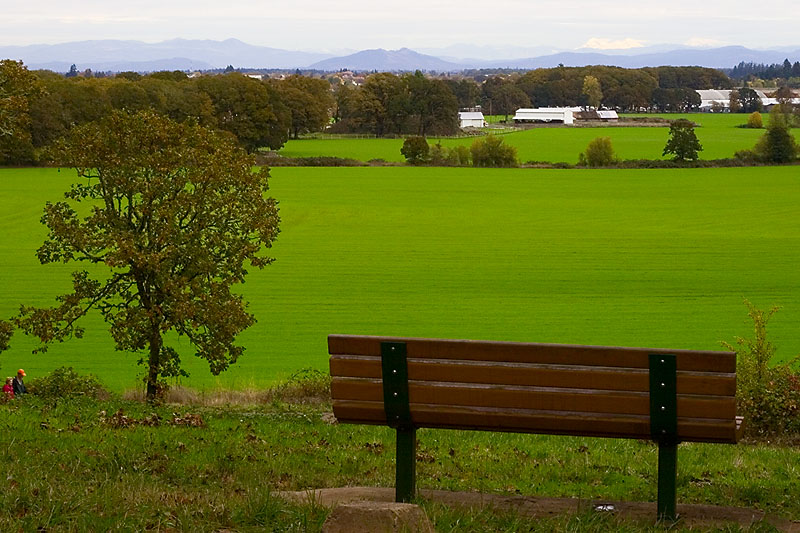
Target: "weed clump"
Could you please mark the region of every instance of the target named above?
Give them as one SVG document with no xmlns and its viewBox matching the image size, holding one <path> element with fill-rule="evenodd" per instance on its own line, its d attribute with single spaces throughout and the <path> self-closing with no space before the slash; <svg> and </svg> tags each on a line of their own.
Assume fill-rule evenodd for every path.
<svg viewBox="0 0 800 533">
<path fill-rule="evenodd" d="M 800 375 L 792 368 L 799 356 L 786 363 L 770 366 L 770 361 L 776 353 L 776 347 L 767 338 L 767 324 L 772 316 L 780 308 L 774 307 L 767 311 L 759 310 L 750 301 L 744 300 L 754 325 L 754 338 L 737 337 L 734 345 L 726 342 L 722 343 L 726 348 L 737 352 L 737 407 L 739 414 L 745 416 L 745 432 L 748 437 L 760 438 L 778 436 L 790 437 L 800 435 Z"/>
<path fill-rule="evenodd" d="M 26 385 L 30 394 L 46 399 L 53 399 L 83 396 L 103 400 L 109 399 L 111 394 L 99 380 L 94 375 L 80 375 L 71 367 L 60 367 L 48 374 L 41 377 L 31 379 Z"/>
</svg>

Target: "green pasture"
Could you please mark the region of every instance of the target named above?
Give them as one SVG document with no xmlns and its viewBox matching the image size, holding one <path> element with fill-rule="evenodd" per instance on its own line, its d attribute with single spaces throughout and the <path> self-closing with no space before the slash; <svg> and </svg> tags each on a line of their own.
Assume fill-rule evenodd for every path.
<svg viewBox="0 0 800 533">
<path fill-rule="evenodd" d="M 719 349 L 719 341 L 749 334 L 752 328 L 742 301 L 746 297 L 762 308 L 775 304 L 784 307 L 769 324 L 781 360 L 800 353 L 800 216 L 800 167 L 780 167 L 665 170 L 563 170 L 382 167 L 353 168 L 274 168 L 271 194 L 281 202 L 282 232 L 272 252 L 278 261 L 262 271 L 252 271 L 242 289 L 258 322 L 240 338 L 247 349 L 240 362 L 219 378 L 211 376 L 185 345 L 177 344 L 192 374 L 184 383 L 197 388 L 263 386 L 304 367 L 327 368 L 326 337 L 329 333 L 369 334 L 704 349 Z M 14 313 L 20 303 L 45 305 L 68 288 L 71 265 L 39 266 L 34 254 L 45 235 L 39 220 L 44 202 L 56 200 L 75 178 L 73 171 L 49 169 L 0 170 L 0 317 Z M 18 334 L 0 360 L 5 376 L 22 366 L 32 377 L 65 364 L 95 374 L 117 391 L 136 384 L 136 355 L 115 352 L 100 317 L 87 321 L 87 337 L 55 345 L 45 354 L 31 355 L 32 342 Z"/>
<path fill-rule="evenodd" d="M 661 159 L 664 146 L 668 138 L 668 127 L 599 127 L 539 127 L 503 135 L 504 141 L 518 148 L 518 156 L 521 162 L 537 161 L 577 163 L 579 153 L 583 152 L 590 141 L 598 137 L 610 137 L 617 155 L 622 159 Z M 736 151 L 753 147 L 764 131 L 736 127 L 747 122 L 747 114 L 725 114 L 697 113 L 680 115 L 674 114 L 652 115 L 671 119 L 687 118 L 699 124 L 696 133 L 704 149 L 700 154 L 701 159 L 715 159 L 732 157 Z M 290 140 L 279 154 L 289 157 L 336 156 L 361 160 L 380 159 L 393 162 L 405 161 L 400 151 L 404 139 L 364 139 L 340 138 L 336 139 L 308 139 Z M 444 146 L 469 145 L 475 140 L 471 138 L 432 139 L 430 144 L 440 141 Z M 795 130 L 795 135 L 800 137 L 800 130 Z"/>
</svg>

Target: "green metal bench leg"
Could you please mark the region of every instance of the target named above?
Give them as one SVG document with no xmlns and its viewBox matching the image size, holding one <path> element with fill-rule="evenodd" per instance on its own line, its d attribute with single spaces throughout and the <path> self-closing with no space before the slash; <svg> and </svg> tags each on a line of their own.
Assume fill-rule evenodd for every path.
<svg viewBox="0 0 800 533">
<path fill-rule="evenodd" d="M 415 496 L 416 488 L 416 428 L 398 428 L 396 436 L 396 502 L 411 502 Z"/>
<path fill-rule="evenodd" d="M 657 517 L 659 521 L 664 520 L 674 521 L 677 517 L 676 512 L 676 488 L 677 466 L 677 444 L 671 443 L 659 443 L 658 448 L 659 452 L 658 457 L 658 490 Z"/>
</svg>

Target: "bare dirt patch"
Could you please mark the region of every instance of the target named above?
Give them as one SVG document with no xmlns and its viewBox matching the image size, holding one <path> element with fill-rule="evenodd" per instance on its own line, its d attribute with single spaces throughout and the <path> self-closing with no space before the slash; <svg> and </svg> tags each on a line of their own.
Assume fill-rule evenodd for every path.
<svg viewBox="0 0 800 533">
<path fill-rule="evenodd" d="M 513 510 L 524 516 L 535 518 L 544 518 L 590 510 L 605 513 L 611 513 L 624 519 L 644 523 L 655 523 L 656 504 L 651 502 L 624 502 L 570 498 L 550 498 L 496 495 L 467 492 L 456 492 L 437 490 L 420 490 L 421 498 L 454 507 L 484 508 L 491 507 L 500 510 Z M 767 523 L 781 531 L 800 533 L 800 523 L 766 515 L 764 512 L 746 508 L 691 504 L 677 504 L 680 525 L 687 527 L 704 527 L 734 524 L 744 527 L 760 522 Z M 277 494 L 288 500 L 304 503 L 312 502 L 328 507 L 359 501 L 384 502 L 394 502 L 395 492 L 393 488 L 370 487 L 344 487 L 292 492 L 281 492 Z"/>
</svg>

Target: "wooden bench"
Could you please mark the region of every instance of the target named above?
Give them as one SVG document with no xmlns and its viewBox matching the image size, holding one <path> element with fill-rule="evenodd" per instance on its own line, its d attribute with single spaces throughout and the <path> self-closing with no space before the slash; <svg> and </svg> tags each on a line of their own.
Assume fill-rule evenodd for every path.
<svg viewBox="0 0 800 533">
<path fill-rule="evenodd" d="M 736 416 L 736 357 L 734 352 L 699 351 L 501 342 L 332 335 L 328 337 L 334 416 L 342 423 L 389 425 L 397 430 L 396 501 L 410 501 L 415 495 L 416 428 L 441 428 L 655 440 L 658 444 L 658 519 L 675 519 L 677 446 L 682 441 L 725 443 L 736 443 L 740 437 L 742 419 Z"/>
</svg>

